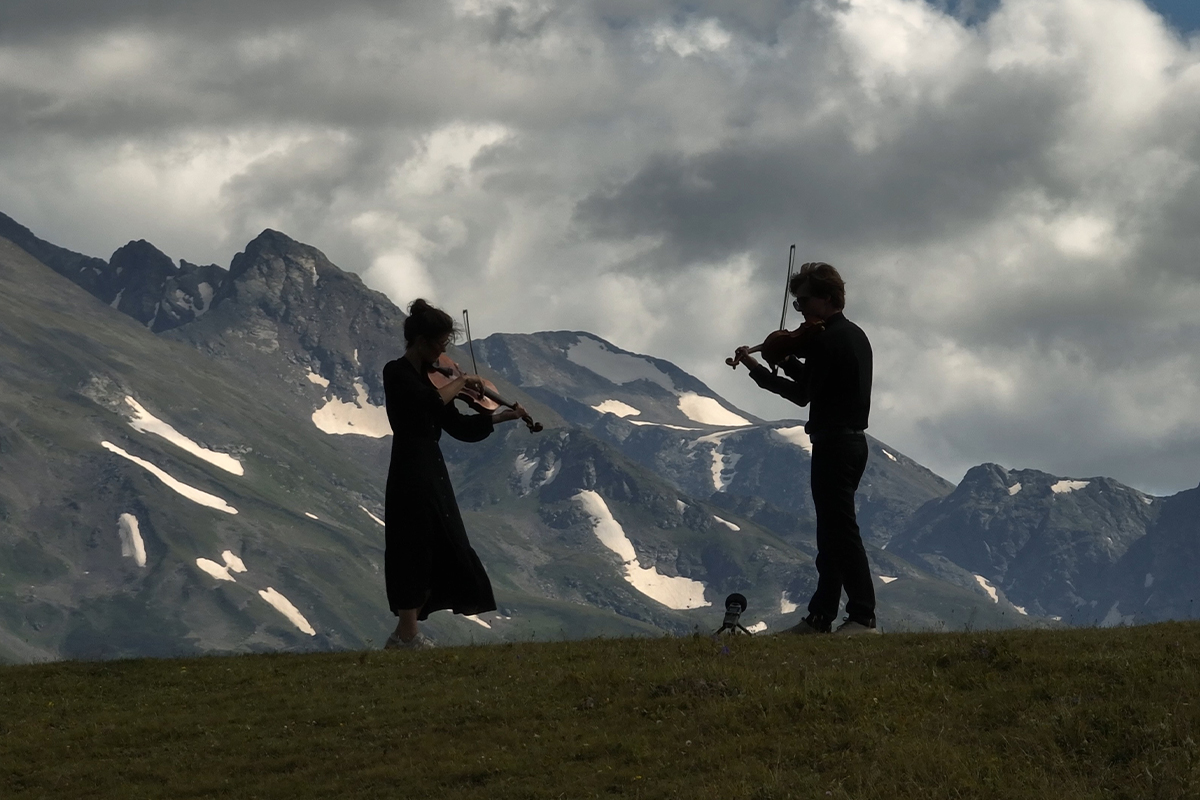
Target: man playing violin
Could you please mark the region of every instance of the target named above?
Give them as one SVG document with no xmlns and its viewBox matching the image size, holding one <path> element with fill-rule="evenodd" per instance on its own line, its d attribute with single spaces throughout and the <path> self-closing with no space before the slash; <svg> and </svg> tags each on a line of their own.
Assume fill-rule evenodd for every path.
<svg viewBox="0 0 1200 800">
<path fill-rule="evenodd" d="M 875 595 L 869 564 L 856 519 L 854 497 L 866 465 L 868 449 L 864 431 L 868 423 L 872 377 L 872 350 L 866 334 L 844 316 L 845 283 L 835 268 L 821 261 L 803 264 L 788 284 L 794 307 L 804 315 L 806 325 L 823 324 L 823 329 L 806 337 L 803 362 L 789 355 L 777 363 L 785 375 L 775 375 L 752 356 L 750 347 L 739 348 L 733 361 L 748 364 L 751 378 L 761 387 L 811 410 L 804 428 L 812 443 L 811 484 L 816 520 L 818 586 L 808 605 L 808 615 L 789 631 L 802 634 L 829 633 L 837 616 L 843 588 L 847 594 L 846 618 L 836 631 L 837 635 L 876 634 Z"/>
<path fill-rule="evenodd" d="M 388 363 L 383 370 L 387 414 L 394 434 L 386 492 L 385 539 L 385 579 L 389 606 L 398 618 L 398 625 L 385 645 L 386 649 L 424 649 L 433 643 L 418 631 L 418 622 L 437 610 L 450 609 L 459 614 L 471 615 L 497 609 L 490 581 L 468 539 L 438 442 L 443 431 L 460 440 L 474 443 L 491 435 L 494 424 L 528 416 L 519 403 L 491 414 L 461 414 L 453 401 L 465 389 L 484 391 L 484 382 L 477 375 L 459 375 L 436 388 L 428 374 L 457 332 L 451 316 L 420 299 L 412 303 L 403 327 L 407 345 L 404 355 Z"/>
</svg>

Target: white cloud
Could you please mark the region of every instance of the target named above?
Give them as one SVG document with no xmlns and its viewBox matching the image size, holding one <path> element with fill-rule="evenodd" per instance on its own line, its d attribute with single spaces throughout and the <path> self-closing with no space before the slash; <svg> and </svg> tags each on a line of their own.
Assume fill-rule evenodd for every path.
<svg viewBox="0 0 1200 800">
<path fill-rule="evenodd" d="M 700 20 L 690 20 L 681 26 L 661 22 L 650 29 L 649 36 L 656 49 L 670 51 L 679 56 L 684 57 L 698 54 L 718 52 L 728 48 L 733 39 L 730 33 L 723 29 L 719 21 L 712 18 Z"/>
</svg>

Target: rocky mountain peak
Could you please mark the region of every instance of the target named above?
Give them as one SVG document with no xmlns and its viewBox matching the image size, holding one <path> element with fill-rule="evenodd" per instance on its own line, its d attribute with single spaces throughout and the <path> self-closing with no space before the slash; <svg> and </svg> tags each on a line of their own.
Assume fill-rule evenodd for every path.
<svg viewBox="0 0 1200 800">
<path fill-rule="evenodd" d="M 274 352 L 282 347 L 290 361 L 307 366 L 313 373 L 331 382 L 331 390 L 343 399 L 354 400 L 361 384 L 375 404 L 382 404 L 382 366 L 402 349 L 402 324 L 405 316 L 386 296 L 365 286 L 359 277 L 336 266 L 319 250 L 267 228 L 232 259 L 228 279 L 213 302 L 221 309 L 210 324 L 189 332 L 189 338 L 208 346 L 221 337 L 228 347 Z M 251 338 L 241 338 L 238 331 L 252 331 Z"/>
<path fill-rule="evenodd" d="M 998 464 L 992 463 L 983 463 L 970 469 L 964 476 L 953 494 L 962 493 L 971 496 L 985 496 L 993 494 L 1000 490 L 1007 491 L 1012 482 L 1010 478 L 1010 471 Z"/>
<path fill-rule="evenodd" d="M 107 285 L 102 287 L 98 297 L 124 313 L 159 331 L 179 324 L 178 314 L 169 325 L 158 325 L 158 309 L 163 296 L 163 289 L 168 279 L 175 277 L 179 271 L 172 259 L 144 239 L 130 242 L 115 251 L 109 261 L 107 272 Z"/>
<path fill-rule="evenodd" d="M 1113 566 L 1142 535 L 1159 511 L 1156 500 L 1109 478 L 1070 479 L 1035 470 L 1009 470 L 996 464 L 982 464 L 970 470 L 950 495 L 926 504 L 915 514 L 908 528 L 890 544 L 888 548 L 914 561 L 933 566 L 943 558 L 962 568 L 967 585 L 980 576 L 1004 591 L 1010 599 L 1036 613 L 1074 618 L 1085 601 L 1103 588 Z"/>
<path fill-rule="evenodd" d="M 178 269 L 170 258 L 148 241 L 142 239 L 130 242 L 115 251 L 109 261 L 109 267 L 116 274 L 129 274 L 136 277 L 143 282 L 159 282 L 177 273 Z"/>
<path fill-rule="evenodd" d="M 322 276 L 333 272 L 344 275 L 339 269 L 331 264 L 323 253 L 315 248 L 302 244 L 279 232 L 266 229 L 247 245 L 246 249 L 233 258 L 230 269 L 230 280 L 217 302 L 235 296 L 240 302 L 257 304 L 273 319 L 283 318 L 287 308 L 310 305 L 315 296 L 311 290 L 318 286 Z"/>
</svg>

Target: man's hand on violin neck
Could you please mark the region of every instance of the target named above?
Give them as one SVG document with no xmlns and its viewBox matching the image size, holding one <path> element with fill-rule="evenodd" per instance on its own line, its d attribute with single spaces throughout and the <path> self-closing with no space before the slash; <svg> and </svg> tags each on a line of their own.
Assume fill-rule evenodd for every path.
<svg viewBox="0 0 1200 800">
<path fill-rule="evenodd" d="M 751 355 L 749 346 L 740 346 L 735 352 L 735 362 L 744 364 L 749 368 L 754 368 L 759 366 L 759 362 Z"/>
</svg>

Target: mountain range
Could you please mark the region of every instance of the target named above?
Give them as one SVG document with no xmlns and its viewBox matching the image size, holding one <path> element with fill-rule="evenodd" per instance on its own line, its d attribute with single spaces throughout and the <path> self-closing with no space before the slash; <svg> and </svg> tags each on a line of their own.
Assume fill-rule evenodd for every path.
<svg viewBox="0 0 1200 800">
<path fill-rule="evenodd" d="M 403 311 L 314 248 L 265 230 L 224 268 L 176 262 L 146 241 L 129 242 L 106 261 L 57 247 L 0 214 L 0 618 L 0 659 L 10 661 L 376 646 L 393 626 L 382 585 L 382 499 L 390 445 L 381 374 L 384 363 L 402 354 Z M 793 625 L 815 583 L 813 520 L 808 478 L 811 448 L 800 419 L 767 421 L 743 412 L 671 362 L 622 349 L 586 331 L 492 335 L 472 343 L 481 372 L 546 426 L 540 435 L 511 424 L 480 444 L 442 441 L 470 535 L 493 579 L 500 609 L 476 618 L 434 614 L 428 630 L 442 642 L 706 632 L 719 626 L 724 595 L 737 590 L 751 600 L 742 622 L 761 632 Z M 881 626 L 891 630 L 1138 622 L 1194 616 L 1198 489 L 1167 498 L 1151 497 L 1106 478 L 1074 478 L 984 464 L 953 485 L 888 444 L 869 437 L 871 457 L 859 494 L 859 515 L 877 580 Z"/>
</svg>

